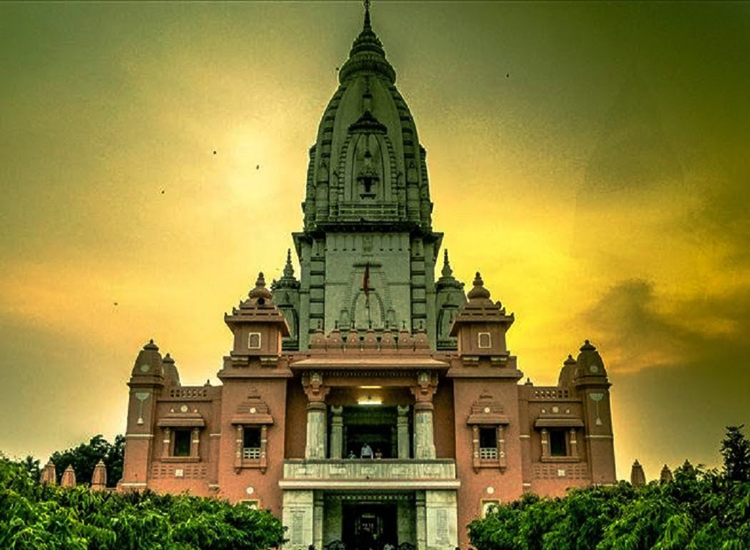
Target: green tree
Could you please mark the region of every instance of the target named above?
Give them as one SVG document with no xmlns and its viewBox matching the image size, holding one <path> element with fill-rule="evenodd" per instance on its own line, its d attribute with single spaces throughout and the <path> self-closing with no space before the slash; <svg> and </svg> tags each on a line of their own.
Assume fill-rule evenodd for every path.
<svg viewBox="0 0 750 550">
<path fill-rule="evenodd" d="M 724 474 L 728 480 L 744 482 L 750 481 L 750 441 L 746 438 L 742 432 L 744 425 L 738 426 L 727 426 L 726 433 L 721 445 L 721 451 L 724 461 Z"/>
<path fill-rule="evenodd" d="M 103 460 L 107 471 L 107 487 L 114 487 L 121 478 L 124 458 L 124 436 L 120 435 L 116 436 L 113 444 L 110 443 L 100 434 L 93 437 L 89 443 L 82 443 L 77 447 L 53 453 L 51 459 L 55 465 L 58 484 L 66 468 L 72 464 L 78 483 L 90 483 L 95 467 L 99 460 Z"/>
<path fill-rule="evenodd" d="M 242 504 L 232 505 L 222 500 L 181 495 L 159 495 L 150 491 L 122 493 L 90 490 L 83 486 L 68 488 L 40 484 L 31 479 L 22 463 L 10 461 L 0 455 L 0 549 L 27 550 L 262 550 L 279 546 L 283 541 L 284 530 L 280 521 L 267 511 L 252 509 Z"/>
</svg>

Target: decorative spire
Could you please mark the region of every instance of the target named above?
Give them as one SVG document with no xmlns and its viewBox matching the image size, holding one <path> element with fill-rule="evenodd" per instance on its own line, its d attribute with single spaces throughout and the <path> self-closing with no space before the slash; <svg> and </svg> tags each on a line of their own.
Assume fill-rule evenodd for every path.
<svg viewBox="0 0 750 550">
<path fill-rule="evenodd" d="M 449 260 L 448 251 L 449 250 L 445 249 L 444 254 L 444 265 L 441 272 L 442 276 L 446 278 L 451 277 L 453 273 Z"/>
<path fill-rule="evenodd" d="M 107 482 L 107 478 L 106 467 L 102 459 L 96 464 L 93 474 L 91 482 L 91 488 L 94 490 L 104 490 Z"/>
<path fill-rule="evenodd" d="M 370 11 L 370 0 L 364 0 L 365 13 L 364 16 L 364 23 L 363 28 L 371 30 Z"/>
<path fill-rule="evenodd" d="M 375 72 L 385 77 L 391 84 L 395 83 L 396 75 L 394 69 L 385 58 L 385 52 L 381 42 L 371 27 L 370 9 L 370 1 L 364 1 L 365 8 L 363 29 L 353 43 L 349 58 L 339 72 L 339 81 L 343 83 L 354 74 L 362 72 L 369 73 Z"/>
<path fill-rule="evenodd" d="M 665 464 L 662 469 L 660 475 L 660 482 L 663 483 L 668 483 L 673 481 L 673 476 L 671 471 L 667 465 Z"/>
<path fill-rule="evenodd" d="M 482 299 L 490 299 L 490 293 L 484 286 L 483 281 L 479 272 L 476 272 L 475 280 L 473 282 L 473 288 L 469 291 L 468 296 L 469 300 Z"/>
<path fill-rule="evenodd" d="M 272 300 L 272 293 L 267 289 L 263 273 L 260 272 L 256 281 L 256 286 L 250 291 L 248 295 L 251 301 L 258 305 L 263 306 L 267 300 Z"/>
<path fill-rule="evenodd" d="M 631 470 L 631 484 L 635 487 L 642 487 L 646 485 L 646 481 L 644 472 L 642 467 L 638 460 L 635 460 Z"/>
<path fill-rule="evenodd" d="M 284 273 L 284 277 L 291 278 L 294 276 L 294 271 L 291 258 L 291 249 L 288 249 L 287 254 L 286 264 L 283 273 Z"/>
</svg>

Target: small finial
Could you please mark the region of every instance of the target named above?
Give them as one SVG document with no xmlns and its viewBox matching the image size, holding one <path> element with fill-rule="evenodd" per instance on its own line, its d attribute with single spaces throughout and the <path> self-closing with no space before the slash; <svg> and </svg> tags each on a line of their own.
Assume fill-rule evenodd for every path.
<svg viewBox="0 0 750 550">
<path fill-rule="evenodd" d="M 283 274 L 285 278 L 292 278 L 294 274 L 294 271 L 291 258 L 291 249 L 288 249 L 287 253 L 286 264 L 284 268 Z"/>
<path fill-rule="evenodd" d="M 364 28 L 366 29 L 370 29 L 371 27 L 370 14 L 370 0 L 364 0 L 365 13 L 364 18 Z"/>
<path fill-rule="evenodd" d="M 448 277 L 452 276 L 452 269 L 450 265 L 449 257 L 447 248 L 444 251 L 444 265 L 442 269 L 441 273 L 443 277 Z"/>
</svg>

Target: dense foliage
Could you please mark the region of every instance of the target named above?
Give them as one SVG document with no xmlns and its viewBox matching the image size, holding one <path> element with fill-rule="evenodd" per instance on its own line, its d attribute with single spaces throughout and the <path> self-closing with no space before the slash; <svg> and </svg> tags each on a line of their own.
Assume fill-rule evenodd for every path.
<svg viewBox="0 0 750 550">
<path fill-rule="evenodd" d="M 695 468 L 687 462 L 675 471 L 674 481 L 666 483 L 653 482 L 638 489 L 623 481 L 617 485 L 573 490 L 564 498 L 550 499 L 528 494 L 518 501 L 497 507 L 483 519 L 472 522 L 469 526 L 469 534 L 473 547 L 482 550 L 750 550 L 750 480 L 740 478 L 738 472 L 745 472 L 750 466 L 750 453 L 745 452 L 747 441 L 740 428 L 729 428 L 722 447 L 725 463 L 722 473 Z M 732 448 L 732 462 L 728 464 L 725 448 Z"/>
<path fill-rule="evenodd" d="M 108 491 L 93 491 L 81 486 L 71 489 L 42 485 L 36 482 L 23 463 L 16 463 L 0 456 L 0 549 L 14 550 L 264 550 L 281 544 L 284 531 L 279 520 L 267 511 L 255 510 L 241 504 L 231 505 L 225 501 L 180 495 L 158 495 L 152 492 L 117 493 Z"/>
<path fill-rule="evenodd" d="M 107 471 L 107 487 L 115 487 L 122 476 L 124 457 L 124 447 L 125 439 L 123 435 L 117 435 L 112 445 L 101 435 L 95 435 L 88 444 L 83 443 L 76 447 L 62 451 L 58 451 L 52 454 L 51 459 L 56 468 L 57 482 L 60 483 L 63 473 L 68 466 L 72 465 L 76 475 L 76 482 L 90 484 L 95 467 L 99 460 L 103 460 Z"/>
</svg>

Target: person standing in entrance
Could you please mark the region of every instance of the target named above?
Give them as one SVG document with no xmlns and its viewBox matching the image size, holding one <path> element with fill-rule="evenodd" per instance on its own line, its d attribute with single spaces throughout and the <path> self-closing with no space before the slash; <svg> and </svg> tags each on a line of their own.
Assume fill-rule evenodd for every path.
<svg viewBox="0 0 750 550">
<path fill-rule="evenodd" d="M 363 459 L 367 458 L 372 459 L 373 457 L 373 452 L 371 448 L 367 442 L 365 442 L 361 450 L 361 458 Z"/>
</svg>

